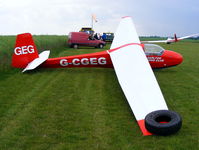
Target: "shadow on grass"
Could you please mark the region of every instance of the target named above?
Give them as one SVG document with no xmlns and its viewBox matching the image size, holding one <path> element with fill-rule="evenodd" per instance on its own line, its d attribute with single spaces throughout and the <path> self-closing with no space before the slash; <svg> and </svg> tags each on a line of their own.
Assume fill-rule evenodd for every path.
<svg viewBox="0 0 199 150">
<path fill-rule="evenodd" d="M 154 73 L 175 73 L 179 71 L 175 69 L 172 68 L 174 67 L 170 67 L 168 68 L 154 69 L 153 70 Z"/>
<path fill-rule="evenodd" d="M 105 73 L 113 73 L 115 76 L 115 72 L 113 68 L 80 68 L 38 68 L 33 70 L 27 71 L 23 73 L 22 72 L 23 69 L 18 68 L 14 68 L 10 67 L 9 68 L 4 70 L 0 70 L 0 75 L 1 73 L 0 80 L 2 80 L 10 76 L 10 75 L 14 75 L 15 73 L 30 74 L 28 75 L 34 74 L 49 73 L 53 73 L 57 72 L 62 73 L 64 72 L 72 75 L 79 74 L 98 73 L 98 74 Z M 174 73 L 178 72 L 178 70 L 171 68 L 166 68 L 164 69 L 153 69 L 154 73 L 162 74 L 165 73 Z"/>
<path fill-rule="evenodd" d="M 37 69 L 24 72 L 27 74 L 33 74 L 48 73 L 58 72 L 62 73 L 63 72 L 72 73 L 73 75 L 76 74 L 82 74 L 87 73 L 85 74 L 92 73 L 105 73 L 109 72 L 114 73 L 114 69 L 110 68 L 39 68 Z"/>
</svg>

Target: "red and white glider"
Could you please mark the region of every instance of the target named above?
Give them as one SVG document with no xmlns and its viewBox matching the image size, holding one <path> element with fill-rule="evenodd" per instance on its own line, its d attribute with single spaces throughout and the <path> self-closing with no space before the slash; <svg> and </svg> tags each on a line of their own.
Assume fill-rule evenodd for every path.
<svg viewBox="0 0 199 150">
<path fill-rule="evenodd" d="M 154 41 L 156 40 L 152 41 L 141 41 L 141 43 L 165 43 L 169 44 L 173 43 L 186 39 L 199 36 L 199 33 L 195 34 L 191 34 L 193 35 L 184 36 L 179 38 L 175 35 L 177 34 L 174 34 L 174 38 L 172 39 L 173 38 L 169 38 L 166 40 L 160 40 Z"/>
<path fill-rule="evenodd" d="M 181 117 L 176 113 L 172 111 L 169 111 L 161 91 L 155 77 L 145 53 L 143 49 L 143 45 L 140 41 L 133 23 L 131 17 L 123 17 L 115 34 L 115 36 L 110 50 L 105 51 L 96 53 L 72 56 L 55 58 L 48 58 L 50 51 L 45 51 L 40 54 L 38 54 L 37 50 L 32 38 L 31 34 L 27 33 L 25 34 L 21 34 L 17 36 L 16 44 L 12 60 L 12 66 L 19 68 L 25 68 L 22 72 L 34 69 L 39 66 L 40 67 L 54 68 L 61 67 L 114 67 L 118 80 L 129 104 L 131 109 L 133 112 L 143 134 L 144 135 L 149 135 L 153 134 L 166 135 L 171 134 L 176 132 L 180 129 L 182 122 Z M 173 65 L 176 65 L 182 62 L 182 56 L 176 53 L 174 54 L 175 58 L 179 61 Z"/>
</svg>

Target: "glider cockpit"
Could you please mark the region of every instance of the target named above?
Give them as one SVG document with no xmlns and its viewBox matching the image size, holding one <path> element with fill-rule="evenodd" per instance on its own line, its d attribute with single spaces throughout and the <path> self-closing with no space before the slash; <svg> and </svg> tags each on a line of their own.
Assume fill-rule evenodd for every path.
<svg viewBox="0 0 199 150">
<path fill-rule="evenodd" d="M 144 50 L 146 55 L 161 56 L 163 54 L 164 50 L 165 49 L 160 46 L 155 44 L 144 44 L 143 47 Z"/>
</svg>

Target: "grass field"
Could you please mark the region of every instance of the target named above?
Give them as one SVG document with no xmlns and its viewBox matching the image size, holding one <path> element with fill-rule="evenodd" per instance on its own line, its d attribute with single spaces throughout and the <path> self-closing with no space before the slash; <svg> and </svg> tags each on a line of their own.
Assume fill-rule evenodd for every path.
<svg viewBox="0 0 199 150">
<path fill-rule="evenodd" d="M 179 112 L 183 119 L 183 125 L 181 130 L 176 134 L 164 137 L 160 136 L 142 136 L 141 132 L 118 83 L 115 73 L 113 69 L 89 68 L 49 69 L 40 69 L 22 74 L 20 69 L 15 69 L 10 67 L 11 59 L 15 40 L 15 36 L 0 36 L 0 150 L 15 150 L 38 149 L 44 150 L 48 149 L 61 150 L 190 150 L 199 150 L 199 62 L 199 41 L 187 41 L 169 45 L 161 44 L 164 48 L 173 50 L 181 53 L 184 57 L 184 62 L 180 65 L 176 67 L 154 71 L 165 97 L 167 103 L 170 109 Z M 37 45 L 39 50 L 51 49 L 51 57 L 63 56 L 101 51 L 102 50 L 89 48 L 76 50 L 69 48 L 66 44 L 66 36 L 34 36 Z M 109 49 L 109 44 L 103 49 Z"/>
</svg>

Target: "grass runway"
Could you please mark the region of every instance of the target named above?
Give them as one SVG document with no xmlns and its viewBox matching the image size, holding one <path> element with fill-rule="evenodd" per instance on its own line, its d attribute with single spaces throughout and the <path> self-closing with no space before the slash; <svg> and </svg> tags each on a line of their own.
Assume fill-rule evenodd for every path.
<svg viewBox="0 0 199 150">
<path fill-rule="evenodd" d="M 39 149 L 66 150 L 144 150 L 199 150 L 199 65 L 199 41 L 189 40 L 169 45 L 165 44 L 161 44 L 164 48 L 176 51 L 182 54 L 184 58 L 184 62 L 180 66 L 159 70 L 154 70 L 155 74 L 165 98 L 169 109 L 176 111 L 181 114 L 183 121 L 182 129 L 176 134 L 169 136 L 150 136 L 144 137 L 141 132 L 119 85 L 115 73 L 113 69 L 93 68 L 78 68 L 56 69 L 39 69 L 22 74 L 20 69 L 15 69 L 10 66 L 15 40 L 15 36 L 0 36 L 0 149 L 19 150 L 32 150 Z M 40 52 L 47 48 L 51 50 L 50 57 L 66 56 L 101 51 L 101 49 L 84 48 L 75 50 L 68 47 L 66 43 L 66 36 L 33 36 Z M 109 44 L 103 49 L 109 49 Z"/>
</svg>

